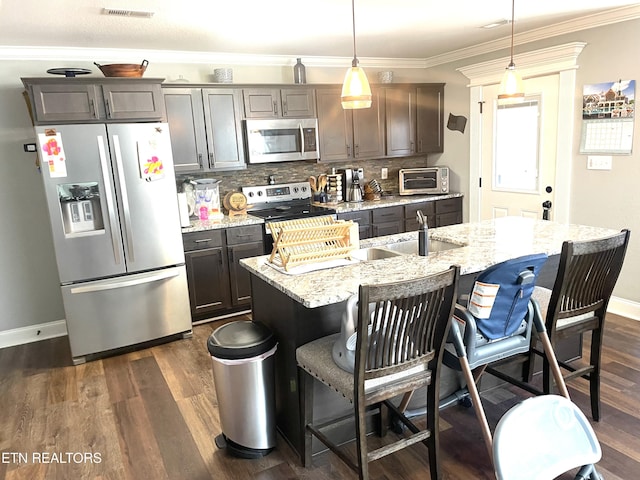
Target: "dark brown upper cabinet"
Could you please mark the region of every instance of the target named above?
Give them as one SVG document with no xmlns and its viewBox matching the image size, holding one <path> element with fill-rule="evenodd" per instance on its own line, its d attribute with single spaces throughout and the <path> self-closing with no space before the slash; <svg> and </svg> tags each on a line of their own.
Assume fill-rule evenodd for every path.
<svg viewBox="0 0 640 480">
<path fill-rule="evenodd" d="M 385 156 L 384 111 L 383 91 L 375 89 L 372 93 L 372 107 L 367 109 L 347 110 L 342 108 L 340 96 L 341 96 L 341 88 L 325 88 L 316 90 L 316 99 L 318 114 L 318 125 L 321 161 L 334 161 L 360 159 L 379 158 Z"/>
</svg>

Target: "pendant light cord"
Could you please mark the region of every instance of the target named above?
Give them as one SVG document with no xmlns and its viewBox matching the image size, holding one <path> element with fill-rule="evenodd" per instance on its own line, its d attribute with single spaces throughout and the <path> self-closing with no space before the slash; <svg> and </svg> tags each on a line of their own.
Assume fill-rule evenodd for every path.
<svg viewBox="0 0 640 480">
<path fill-rule="evenodd" d="M 512 0 L 512 12 L 511 31 L 512 29 L 511 36 L 511 41 L 510 56 L 511 56 L 510 63 L 510 67 L 511 65 L 515 66 L 514 62 L 513 61 L 514 39 L 514 16 L 515 0 Z"/>
<path fill-rule="evenodd" d="M 357 63 L 358 63 L 356 55 L 356 42 L 355 21 L 355 0 L 352 0 L 352 18 L 353 40 L 353 47 L 354 57 L 352 63 L 352 67 L 357 67 Z"/>
</svg>

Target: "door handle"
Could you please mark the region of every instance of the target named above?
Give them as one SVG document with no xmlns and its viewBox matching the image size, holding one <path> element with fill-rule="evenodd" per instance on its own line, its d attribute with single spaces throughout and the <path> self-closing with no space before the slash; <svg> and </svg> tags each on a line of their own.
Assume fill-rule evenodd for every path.
<svg viewBox="0 0 640 480">
<path fill-rule="evenodd" d="M 124 174 L 124 163 L 122 157 L 121 149 L 118 135 L 113 135 L 114 150 L 114 154 L 116 161 L 117 172 L 123 208 L 123 213 L 127 250 L 129 254 L 128 259 L 129 263 L 135 261 L 134 255 L 133 232 L 131 218 L 131 214 L 129 202 L 125 175 Z"/>
<path fill-rule="evenodd" d="M 117 230 L 115 216 L 116 211 L 113 200 L 113 193 L 111 187 L 111 180 L 107 163 L 107 157 L 104 142 L 104 137 L 100 134 L 97 138 L 99 155 L 105 193 L 105 199 L 107 207 L 107 213 L 115 263 L 120 265 L 121 261 L 118 245 L 119 241 Z"/>
<path fill-rule="evenodd" d="M 548 200 L 547 200 L 542 203 L 543 211 L 543 220 L 548 220 L 550 219 L 549 212 L 552 206 L 552 202 Z"/>
<path fill-rule="evenodd" d="M 71 288 L 70 293 L 75 294 L 90 293 L 134 286 L 155 282 L 172 278 L 179 276 L 181 272 L 174 268 L 158 272 L 150 272 L 127 277 L 125 280 L 119 279 L 99 281 L 98 282 Z"/>
</svg>

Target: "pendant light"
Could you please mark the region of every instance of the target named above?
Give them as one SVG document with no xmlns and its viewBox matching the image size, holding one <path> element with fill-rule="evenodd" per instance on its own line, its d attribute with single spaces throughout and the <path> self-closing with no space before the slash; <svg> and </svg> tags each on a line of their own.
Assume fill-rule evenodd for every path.
<svg viewBox="0 0 640 480">
<path fill-rule="evenodd" d="M 524 98 L 524 90 L 522 78 L 516 70 L 513 58 L 514 30 L 514 14 L 515 0 L 512 0 L 511 39 L 511 45 L 510 62 L 503 76 L 499 89 L 498 100 L 516 100 Z"/>
<path fill-rule="evenodd" d="M 372 98 L 370 86 L 364 70 L 358 66 L 358 61 L 356 55 L 355 20 L 355 13 L 354 0 L 352 0 L 353 39 L 353 43 L 354 57 L 352 63 L 352 67 L 348 69 L 344 81 L 341 96 L 341 101 L 343 109 L 355 109 L 370 108 L 372 103 Z"/>
</svg>

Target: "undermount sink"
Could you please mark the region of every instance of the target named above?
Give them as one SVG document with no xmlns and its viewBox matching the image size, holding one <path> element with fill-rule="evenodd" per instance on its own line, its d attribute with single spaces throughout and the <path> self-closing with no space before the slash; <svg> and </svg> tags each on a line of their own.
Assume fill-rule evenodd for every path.
<svg viewBox="0 0 640 480">
<path fill-rule="evenodd" d="M 384 245 L 384 250 L 385 249 L 402 254 L 418 254 L 418 239 Z M 440 252 L 463 247 L 460 245 L 438 240 L 430 239 L 429 242 L 429 252 Z"/>
<path fill-rule="evenodd" d="M 351 253 L 351 257 L 358 260 L 362 261 L 371 260 L 376 260 L 385 258 L 394 257 L 402 255 L 402 252 L 397 252 L 389 250 L 385 248 L 373 247 L 356 250 Z"/>
<path fill-rule="evenodd" d="M 353 251 L 351 255 L 352 258 L 360 261 L 375 260 L 399 256 L 403 255 L 418 254 L 418 240 L 409 240 L 401 242 L 388 244 L 382 246 L 365 248 Z M 438 240 L 430 239 L 429 244 L 429 252 L 440 252 L 460 248 L 464 246 L 448 242 Z"/>
</svg>

